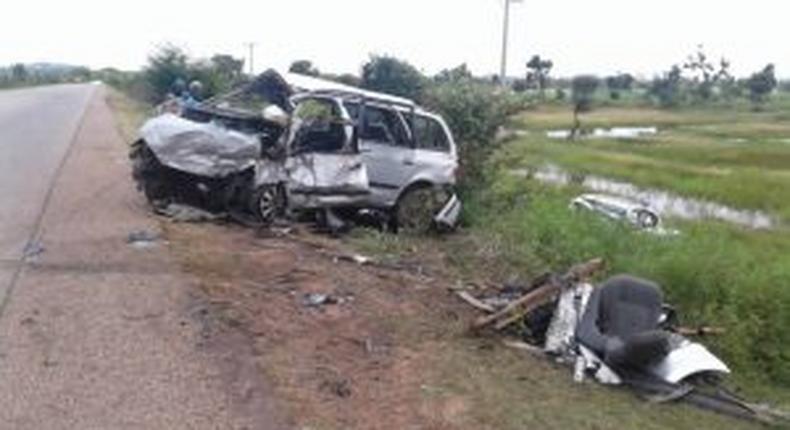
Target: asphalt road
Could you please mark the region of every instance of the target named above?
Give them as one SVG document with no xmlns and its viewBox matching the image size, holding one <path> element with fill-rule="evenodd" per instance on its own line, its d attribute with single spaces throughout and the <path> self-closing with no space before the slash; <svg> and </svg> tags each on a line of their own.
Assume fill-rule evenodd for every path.
<svg viewBox="0 0 790 430">
<path fill-rule="evenodd" d="M 35 226 L 56 173 L 77 128 L 91 94 L 95 89 L 94 85 L 56 86 L 17 90 L 0 91 L 0 193 L 0 304 L 15 270 L 15 262 L 21 258 L 27 244 L 33 237 Z"/>
<path fill-rule="evenodd" d="M 255 365 L 247 340 L 213 320 L 193 281 L 181 273 L 164 239 L 139 248 L 126 243 L 130 233 L 140 231 L 162 236 L 161 227 L 131 183 L 127 147 L 119 135 L 105 97 L 103 85 L 72 85 L 0 92 L 0 256 L 0 429 L 280 429 L 267 387 Z M 29 243 L 40 243 L 42 253 L 26 256 L 23 251 Z"/>
</svg>

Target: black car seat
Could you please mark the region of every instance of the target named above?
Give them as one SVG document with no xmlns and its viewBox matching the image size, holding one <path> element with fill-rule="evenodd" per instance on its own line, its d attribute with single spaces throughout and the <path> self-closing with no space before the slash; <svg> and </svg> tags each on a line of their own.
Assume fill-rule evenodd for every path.
<svg viewBox="0 0 790 430">
<path fill-rule="evenodd" d="M 601 356 L 606 363 L 615 368 L 628 368 L 638 370 L 663 358 L 669 352 L 669 334 L 657 328 L 662 311 L 663 296 L 660 287 L 653 282 L 627 275 L 619 275 L 609 279 L 593 292 L 576 332 L 577 341 Z"/>
</svg>

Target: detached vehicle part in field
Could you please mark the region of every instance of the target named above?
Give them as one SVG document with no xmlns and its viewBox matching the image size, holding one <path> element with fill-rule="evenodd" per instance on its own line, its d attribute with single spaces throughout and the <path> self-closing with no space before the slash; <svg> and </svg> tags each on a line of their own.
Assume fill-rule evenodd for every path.
<svg viewBox="0 0 790 430">
<path fill-rule="evenodd" d="M 270 224 L 277 215 L 294 211 L 337 210 L 341 212 L 373 210 L 388 214 L 395 229 L 422 231 L 432 228 L 453 229 L 459 218 L 461 203 L 453 191 L 458 164 L 456 147 L 449 129 L 440 117 L 424 110 L 409 100 L 294 74 L 283 76 L 268 70 L 251 83 L 233 92 L 197 105 L 182 106 L 180 115 L 166 113 L 148 121 L 141 129 L 141 136 L 132 149 L 133 177 L 154 207 L 164 207 L 172 203 L 194 205 L 213 212 L 225 212 L 245 223 Z"/>
<path fill-rule="evenodd" d="M 668 229 L 664 228 L 663 224 L 658 212 L 646 204 L 617 196 L 601 194 L 583 194 L 573 199 L 570 206 L 574 209 L 591 211 L 613 220 L 624 222 L 640 230 L 661 236 L 675 236 L 680 233 L 676 230 Z"/>
</svg>

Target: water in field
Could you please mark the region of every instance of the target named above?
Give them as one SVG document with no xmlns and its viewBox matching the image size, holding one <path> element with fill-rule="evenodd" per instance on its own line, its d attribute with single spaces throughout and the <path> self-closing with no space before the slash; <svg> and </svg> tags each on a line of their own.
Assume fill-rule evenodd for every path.
<svg viewBox="0 0 790 430">
<path fill-rule="evenodd" d="M 755 229 L 770 229 L 776 226 L 775 220 L 766 213 L 759 211 L 738 209 L 714 202 L 684 197 L 664 190 L 642 188 L 630 183 L 606 178 L 601 176 L 570 173 L 554 165 L 549 164 L 537 169 L 522 169 L 514 170 L 513 174 L 547 183 L 558 185 L 565 185 L 576 184 L 592 191 L 616 195 L 642 202 L 665 216 L 671 216 L 688 220 L 715 219 Z"/>
<path fill-rule="evenodd" d="M 584 138 L 599 139 L 605 138 L 616 139 L 634 139 L 656 135 L 658 132 L 658 127 L 614 127 L 612 128 L 595 128 L 592 132 L 584 133 L 580 136 Z M 546 137 L 553 139 L 569 139 L 571 132 L 570 130 L 553 130 L 546 132 Z"/>
</svg>

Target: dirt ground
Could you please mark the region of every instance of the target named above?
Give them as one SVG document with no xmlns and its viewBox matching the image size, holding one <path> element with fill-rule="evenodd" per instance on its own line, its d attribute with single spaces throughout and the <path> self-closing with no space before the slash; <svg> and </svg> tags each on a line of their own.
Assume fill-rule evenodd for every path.
<svg viewBox="0 0 790 430">
<path fill-rule="evenodd" d="M 462 276 L 447 260 L 453 257 L 447 248 L 470 253 L 469 240 L 462 235 L 441 247 L 410 249 L 407 240 L 399 260 L 378 256 L 386 265 L 362 265 L 346 257 L 363 248 L 355 238 L 335 239 L 309 232 L 307 226 L 298 226 L 288 233 L 252 230 L 231 225 L 175 224 L 164 221 L 164 230 L 181 269 L 199 279 L 200 292 L 208 304 L 204 318 L 213 321 L 211 338 L 218 339 L 231 334 L 246 340 L 261 372 L 272 387 L 276 406 L 290 418 L 294 429 L 384 429 L 481 429 L 564 428 L 611 429 L 639 427 L 645 429 L 684 428 L 752 428 L 747 424 L 680 405 L 659 406 L 645 402 L 625 391 L 572 383 L 570 370 L 544 359 L 503 347 L 496 337 L 470 335 L 467 328 L 477 313 L 449 292 Z M 308 294 L 329 294 L 337 303 L 311 306 Z M 488 273 L 490 268 L 480 266 L 478 273 Z"/>
<path fill-rule="evenodd" d="M 303 429 L 438 429 L 461 428 L 465 406 L 463 400 L 426 395 L 436 354 L 435 345 L 442 334 L 423 321 L 425 314 L 445 320 L 450 324 L 459 324 L 460 303 L 449 302 L 441 273 L 420 274 L 421 268 L 416 265 L 396 269 L 363 265 L 345 259 L 352 251 L 343 242 L 312 234 L 301 227 L 290 234 L 278 236 L 268 232 L 256 232 L 233 226 L 167 224 L 166 231 L 176 255 L 183 263 L 186 271 L 199 277 L 201 290 L 208 298 L 213 317 L 222 321 L 225 329 L 242 331 L 251 342 L 260 365 L 281 395 L 282 405 Z M 308 303 L 308 294 L 329 294 L 337 303 L 313 306 Z"/>
</svg>

